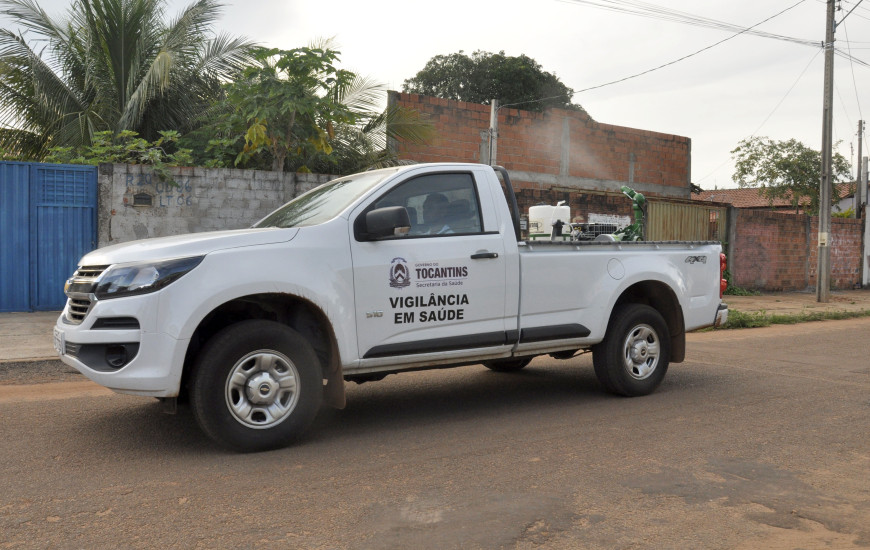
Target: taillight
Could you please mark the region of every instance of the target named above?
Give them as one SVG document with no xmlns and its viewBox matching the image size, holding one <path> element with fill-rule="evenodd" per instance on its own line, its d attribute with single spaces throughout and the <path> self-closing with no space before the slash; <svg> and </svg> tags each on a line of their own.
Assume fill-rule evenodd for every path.
<svg viewBox="0 0 870 550">
<path fill-rule="evenodd" d="M 727 261 L 725 253 L 720 253 L 720 299 L 722 298 L 724 293 L 727 288 L 727 281 L 725 278 L 725 272 L 727 268 Z"/>
</svg>

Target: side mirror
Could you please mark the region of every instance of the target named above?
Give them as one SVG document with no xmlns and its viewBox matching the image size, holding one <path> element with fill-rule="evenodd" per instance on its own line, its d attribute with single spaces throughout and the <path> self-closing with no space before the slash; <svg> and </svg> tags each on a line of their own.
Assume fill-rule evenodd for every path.
<svg viewBox="0 0 870 550">
<path fill-rule="evenodd" d="M 408 212 L 405 207 L 399 206 L 393 206 L 375 209 L 367 213 L 365 217 L 365 228 L 363 232 L 366 237 L 371 240 L 388 237 L 398 236 L 402 236 L 406 234 L 410 231 L 411 224 Z"/>
</svg>

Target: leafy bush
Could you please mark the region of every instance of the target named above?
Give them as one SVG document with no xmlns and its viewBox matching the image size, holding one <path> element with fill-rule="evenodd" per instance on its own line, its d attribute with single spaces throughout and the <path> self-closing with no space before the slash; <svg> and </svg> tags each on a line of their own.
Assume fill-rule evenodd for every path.
<svg viewBox="0 0 870 550">
<path fill-rule="evenodd" d="M 78 148 L 66 147 L 52 147 L 44 161 L 50 163 L 98 165 L 102 163 L 144 164 L 152 166 L 153 173 L 162 180 L 177 185 L 167 168 L 171 166 L 188 166 L 193 163 L 192 150 L 174 147 L 180 136 L 175 130 L 159 132 L 160 138 L 150 143 L 135 132 L 130 130 L 121 132 L 114 137 L 111 131 L 96 132 L 91 145 Z M 167 149 L 175 149 L 168 153 Z"/>
</svg>

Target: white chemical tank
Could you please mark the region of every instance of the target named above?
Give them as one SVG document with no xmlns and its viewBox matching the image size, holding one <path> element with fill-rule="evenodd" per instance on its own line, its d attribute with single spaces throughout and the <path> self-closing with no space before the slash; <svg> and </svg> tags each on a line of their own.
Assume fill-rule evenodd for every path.
<svg viewBox="0 0 870 550">
<path fill-rule="evenodd" d="M 570 234 L 570 230 L 569 225 L 571 220 L 570 213 L 570 207 L 565 205 L 565 201 L 560 201 L 556 206 L 546 205 L 540 205 L 529 207 L 529 235 L 530 239 L 537 239 L 550 238 L 553 230 L 553 225 L 557 220 L 562 222 L 569 229 L 562 234 Z"/>
</svg>

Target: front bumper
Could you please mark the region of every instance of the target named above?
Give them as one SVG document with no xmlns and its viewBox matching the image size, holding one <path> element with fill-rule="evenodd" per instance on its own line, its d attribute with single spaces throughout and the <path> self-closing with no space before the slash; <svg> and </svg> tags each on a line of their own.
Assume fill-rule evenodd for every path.
<svg viewBox="0 0 870 550">
<path fill-rule="evenodd" d="M 94 382 L 120 393 L 158 397 L 174 397 L 178 395 L 184 358 L 189 340 L 180 340 L 156 329 L 156 300 L 154 294 L 93 302 L 89 313 L 79 325 L 68 321 L 68 304 L 54 326 L 55 346 L 63 362 L 79 371 Z M 105 322 L 124 318 L 124 323 Z M 138 321 L 138 329 L 133 321 Z"/>
</svg>

